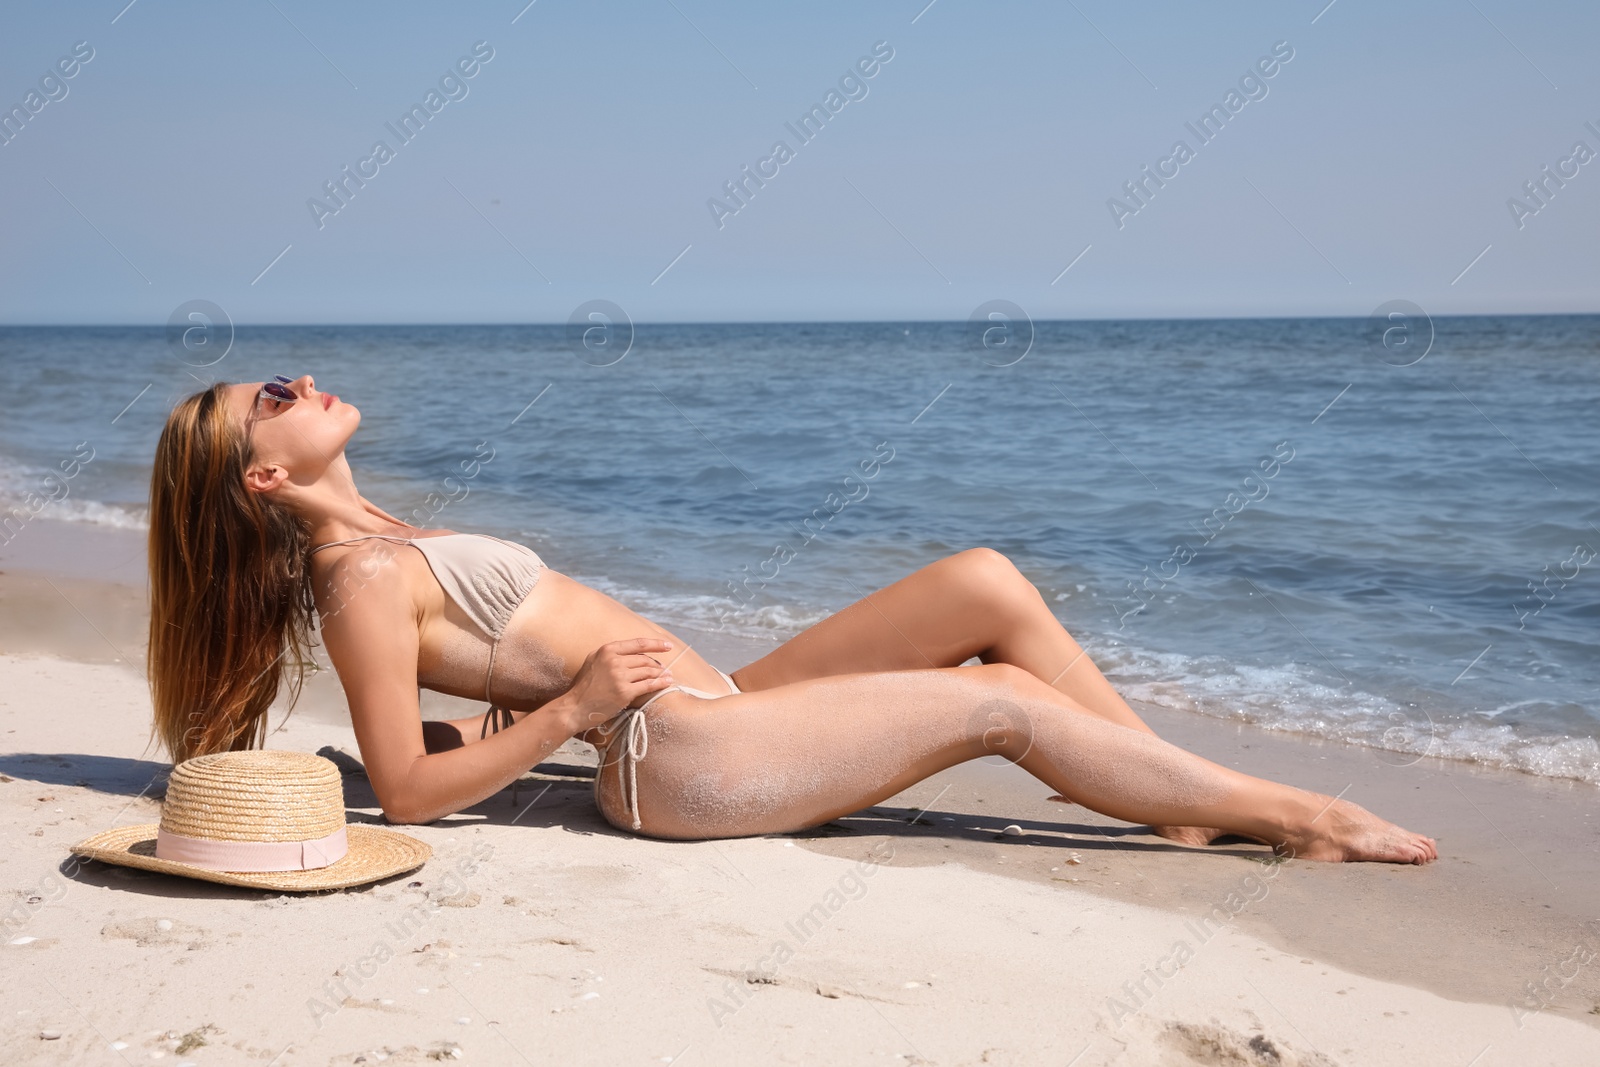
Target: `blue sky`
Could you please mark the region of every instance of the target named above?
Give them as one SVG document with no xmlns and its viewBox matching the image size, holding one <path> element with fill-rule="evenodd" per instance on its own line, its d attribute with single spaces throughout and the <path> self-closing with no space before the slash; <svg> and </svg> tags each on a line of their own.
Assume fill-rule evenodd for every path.
<svg viewBox="0 0 1600 1067">
<path fill-rule="evenodd" d="M 962 319 L 987 299 L 1012 300 L 1035 318 L 1356 315 L 1403 298 L 1436 313 L 1600 311 L 1600 159 L 1583 166 L 1519 227 L 1506 204 L 1583 142 L 1600 153 L 1600 70 L 1592 60 L 1600 15 L 1593 5 L 1499 1 L 1187 4 L 900 2 L 779 5 L 680 0 L 494 2 L 447 7 L 253 0 L 235 5 L 99 0 L 10 11 L 0 47 L 0 107 L 18 107 L 80 40 L 95 53 L 0 149 L 0 186 L 6 201 L 0 323 L 161 323 L 185 300 L 213 300 L 238 323 L 561 322 L 583 301 L 610 299 L 638 321 Z M 894 52 L 807 144 L 787 130 L 880 43 Z M 1294 51 L 1206 144 L 1187 130 L 1281 41 Z M 483 40 L 494 56 L 459 84 L 409 144 L 387 130 Z M 381 139 L 395 152 L 337 213 L 317 219 L 307 203 L 346 166 L 358 168 Z M 1182 140 L 1195 152 L 1135 213 L 1116 219 L 1107 204 Z M 778 168 L 737 213 L 716 219 L 707 204 L 744 166 Z M 782 139 L 794 158 L 762 165 Z"/>
</svg>

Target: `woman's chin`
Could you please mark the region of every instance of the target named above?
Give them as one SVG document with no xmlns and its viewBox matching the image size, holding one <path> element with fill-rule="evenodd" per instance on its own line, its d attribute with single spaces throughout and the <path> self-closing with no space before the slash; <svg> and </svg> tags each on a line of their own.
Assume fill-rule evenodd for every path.
<svg viewBox="0 0 1600 1067">
<path fill-rule="evenodd" d="M 328 434 L 331 447 L 326 454 L 342 453 L 348 446 L 360 424 L 360 413 L 353 407 L 349 407 L 349 415 L 335 433 Z M 341 415 L 345 414 L 340 410 Z"/>
</svg>

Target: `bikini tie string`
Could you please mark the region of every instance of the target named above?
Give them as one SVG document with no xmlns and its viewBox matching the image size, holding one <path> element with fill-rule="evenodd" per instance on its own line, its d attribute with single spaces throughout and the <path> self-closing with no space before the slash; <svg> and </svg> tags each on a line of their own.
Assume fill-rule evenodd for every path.
<svg viewBox="0 0 1600 1067">
<path fill-rule="evenodd" d="M 485 715 L 483 723 L 480 729 L 480 740 L 486 738 L 492 727 L 492 732 L 498 733 L 514 724 L 515 720 L 510 710 L 500 705 L 492 705 Z"/>
<path fill-rule="evenodd" d="M 649 738 L 645 710 L 653 700 L 638 708 L 625 708 L 599 728 L 608 755 L 614 736 L 620 732 L 623 746 L 622 757 L 624 768 L 620 783 L 625 807 L 632 816 L 632 830 L 640 830 L 642 825 L 638 804 L 637 763 L 647 755 Z M 597 771 L 596 783 L 598 788 L 599 775 Z"/>
</svg>

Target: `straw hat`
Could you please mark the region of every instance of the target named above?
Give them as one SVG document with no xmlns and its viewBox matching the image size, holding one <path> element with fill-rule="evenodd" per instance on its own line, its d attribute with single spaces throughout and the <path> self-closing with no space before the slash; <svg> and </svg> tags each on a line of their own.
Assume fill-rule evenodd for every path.
<svg viewBox="0 0 1600 1067">
<path fill-rule="evenodd" d="M 341 774 L 335 764 L 322 756 L 285 750 L 247 750 L 197 756 L 176 766 L 170 776 L 159 823 L 105 830 L 71 847 L 72 853 L 101 861 L 232 885 L 287 891 L 311 891 L 360 885 L 417 868 L 431 856 L 430 846 L 403 833 L 380 827 L 346 823 Z"/>
</svg>

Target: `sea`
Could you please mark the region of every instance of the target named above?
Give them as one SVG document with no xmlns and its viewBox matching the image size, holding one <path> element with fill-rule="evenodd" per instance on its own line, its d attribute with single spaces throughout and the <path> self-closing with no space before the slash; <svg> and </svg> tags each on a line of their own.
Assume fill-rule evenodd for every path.
<svg viewBox="0 0 1600 1067">
<path fill-rule="evenodd" d="M 1374 747 L 1398 765 L 1437 755 L 1600 785 L 1600 316 L 1428 317 L 1416 309 L 1371 318 L 1029 322 L 1003 316 L 970 322 L 636 325 L 603 310 L 579 325 L 224 327 L 20 327 L 0 328 L 0 536 L 25 536 L 34 517 L 144 529 L 151 453 L 170 405 L 213 381 L 308 375 L 363 413 L 346 454 L 364 494 L 389 512 L 428 527 L 487 532 L 528 543 L 552 566 L 679 632 L 714 631 L 776 643 L 926 564 L 975 545 L 1004 552 L 1125 696 L 1203 715 Z"/>
</svg>

